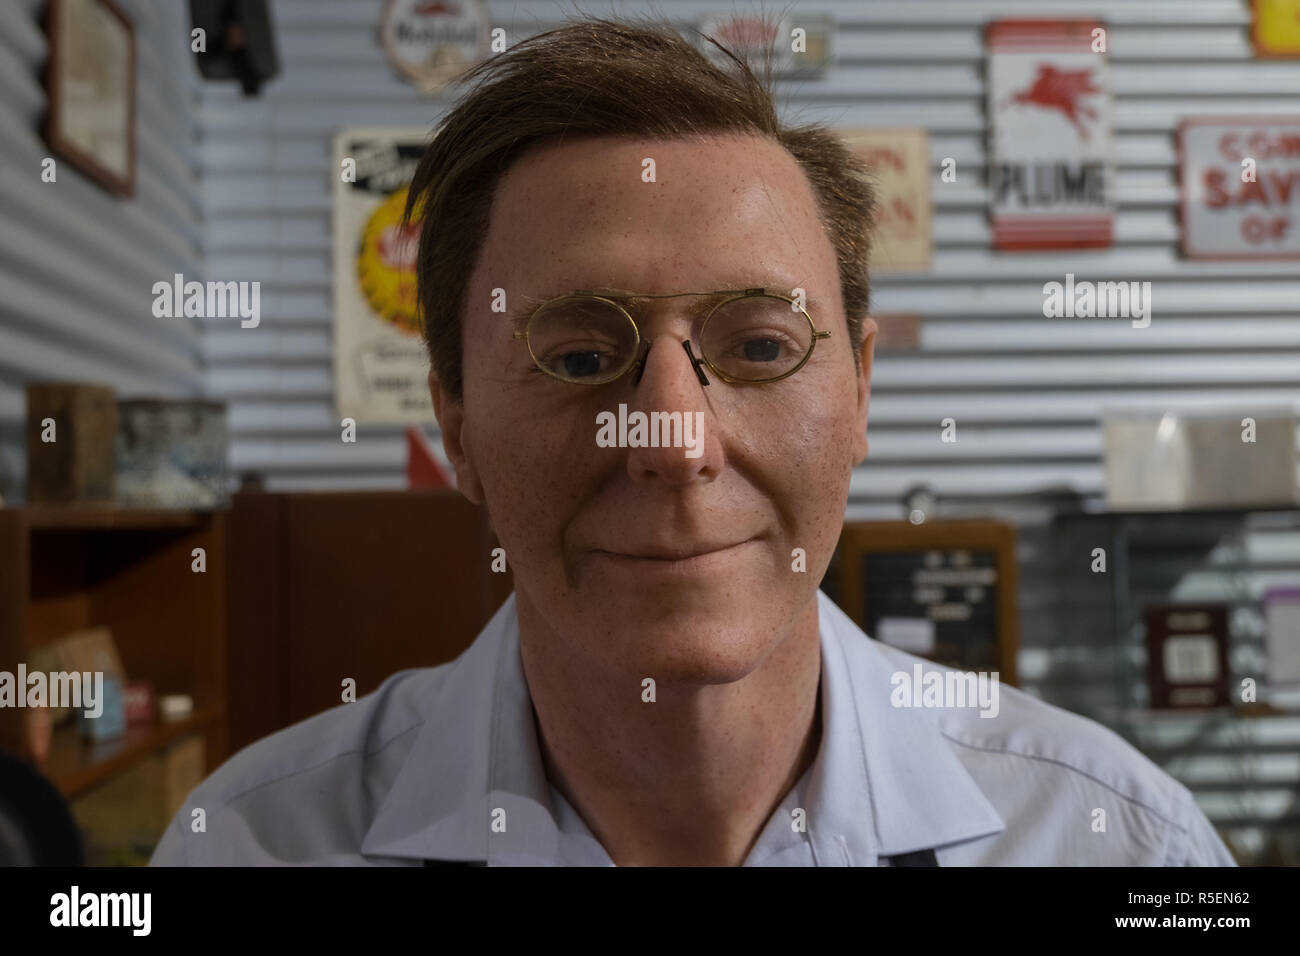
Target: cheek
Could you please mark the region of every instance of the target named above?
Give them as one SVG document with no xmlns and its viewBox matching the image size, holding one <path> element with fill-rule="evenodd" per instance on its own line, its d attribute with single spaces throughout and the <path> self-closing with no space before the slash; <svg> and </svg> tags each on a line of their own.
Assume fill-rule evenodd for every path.
<svg viewBox="0 0 1300 956">
<path fill-rule="evenodd" d="M 761 441 L 773 461 L 783 464 L 783 469 L 793 480 L 810 487 L 804 498 L 820 498 L 841 487 L 847 488 L 854 462 L 854 449 L 856 434 L 856 398 L 855 383 L 837 375 L 835 383 L 819 383 L 823 387 L 789 390 L 774 397 L 766 413 L 755 418 L 763 423 Z"/>
<path fill-rule="evenodd" d="M 772 414 L 760 419 L 766 422 L 762 453 L 772 468 L 768 493 L 775 499 L 789 537 L 788 546 L 805 548 L 810 570 L 823 570 L 840 536 L 854 463 L 856 394 L 851 381 L 832 390 L 818 389 L 785 395 L 772 407 Z"/>
<path fill-rule="evenodd" d="M 480 394 L 466 395 L 468 448 L 478 472 L 493 526 L 515 567 L 552 567 L 557 550 L 563 546 L 564 529 L 596 483 L 593 472 L 595 425 L 585 428 L 586 413 L 575 410 L 562 414 L 552 409 L 540 415 L 538 403 L 507 391 L 487 387 Z"/>
</svg>

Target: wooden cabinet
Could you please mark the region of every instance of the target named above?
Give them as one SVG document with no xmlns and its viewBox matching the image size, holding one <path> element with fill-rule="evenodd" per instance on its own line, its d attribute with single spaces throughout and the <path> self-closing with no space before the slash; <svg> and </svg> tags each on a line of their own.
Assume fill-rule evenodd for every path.
<svg viewBox="0 0 1300 956">
<path fill-rule="evenodd" d="M 203 738 L 207 769 L 215 768 L 227 755 L 227 702 L 225 514 L 84 507 L 25 508 L 0 510 L 0 669 L 14 674 L 35 648 L 79 630 L 103 625 L 111 631 L 128 679 L 151 681 L 156 694 L 183 693 L 194 698 L 193 715 L 179 722 L 132 726 L 124 736 L 92 744 L 81 741 L 75 722 L 55 729 L 45 772 L 67 797 L 74 797 L 195 733 Z M 0 708 L 0 746 L 25 754 L 23 724 L 26 708 Z M 194 571 L 194 549 L 203 548 L 206 571 Z"/>
<path fill-rule="evenodd" d="M 0 670 L 14 675 L 40 646 L 91 627 L 109 628 L 128 680 L 149 680 L 158 695 L 181 692 L 194 698 L 194 712 L 185 720 L 129 726 L 124 735 L 92 744 L 82 740 L 75 718 L 55 729 L 43 771 L 71 803 L 94 863 L 142 862 L 189 789 L 243 745 L 342 702 L 342 681 L 351 677 L 361 697 L 397 670 L 442 664 L 464 651 L 512 590 L 511 574 L 491 571 L 496 543 L 484 512 L 450 490 L 372 493 L 240 493 L 227 512 L 152 511 L 70 506 L 0 509 Z M 25 708 L 0 707 L 0 747 L 26 755 Z M 195 549 L 202 548 L 205 570 L 194 571 Z"/>
<path fill-rule="evenodd" d="M 386 492 L 241 493 L 234 496 L 229 527 L 230 744 L 232 752 L 276 730 L 342 703 L 342 681 L 354 679 L 358 699 L 398 670 L 439 665 L 456 657 L 470 644 L 512 590 L 512 575 L 491 571 L 493 549 L 498 546 L 484 511 L 453 490 L 411 490 Z"/>
</svg>

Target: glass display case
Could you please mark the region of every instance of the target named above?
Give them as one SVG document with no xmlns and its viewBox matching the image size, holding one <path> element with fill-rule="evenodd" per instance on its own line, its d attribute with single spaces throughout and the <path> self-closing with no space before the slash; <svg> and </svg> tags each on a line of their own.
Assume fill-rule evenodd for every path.
<svg viewBox="0 0 1300 956">
<path fill-rule="evenodd" d="M 1188 787 L 1242 864 L 1300 864 L 1300 697 L 1287 667 L 1300 642 L 1294 615 L 1266 617 L 1267 602 L 1291 597 L 1300 581 L 1300 508 L 1153 512 L 1085 512 L 1057 515 L 1051 529 L 1056 639 L 1051 642 L 1050 679 L 1041 683 L 1040 697 L 1105 723 Z M 1190 628 L 1180 635 L 1163 634 L 1164 622 L 1182 618 Z M 1179 688 L 1216 686 L 1217 692 L 1178 694 Z"/>
</svg>

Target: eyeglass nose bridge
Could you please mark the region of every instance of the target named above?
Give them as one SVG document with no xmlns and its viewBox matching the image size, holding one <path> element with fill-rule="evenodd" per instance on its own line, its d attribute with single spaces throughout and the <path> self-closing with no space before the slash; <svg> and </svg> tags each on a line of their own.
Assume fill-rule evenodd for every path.
<svg viewBox="0 0 1300 956">
<path fill-rule="evenodd" d="M 701 385 L 707 387 L 710 383 L 704 372 L 702 359 L 694 355 L 689 339 L 682 341 L 682 345 Z M 638 385 L 643 375 L 652 343 L 647 341 L 638 358 L 632 367 L 633 372 L 632 383 L 634 387 Z"/>
</svg>

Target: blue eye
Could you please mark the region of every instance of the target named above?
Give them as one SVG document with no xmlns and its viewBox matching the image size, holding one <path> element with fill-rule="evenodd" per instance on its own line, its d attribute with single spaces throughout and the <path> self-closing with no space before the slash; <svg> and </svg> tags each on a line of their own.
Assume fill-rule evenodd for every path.
<svg viewBox="0 0 1300 956">
<path fill-rule="evenodd" d="M 751 339 L 744 342 L 743 349 L 744 356 L 747 361 L 762 362 L 770 362 L 775 361 L 780 357 L 781 344 L 772 338 L 761 338 L 759 339 Z"/>
<path fill-rule="evenodd" d="M 603 371 L 600 352 L 571 352 L 560 356 L 563 367 L 563 374 L 571 378 L 577 379 L 588 376 L 598 375 Z"/>
</svg>

